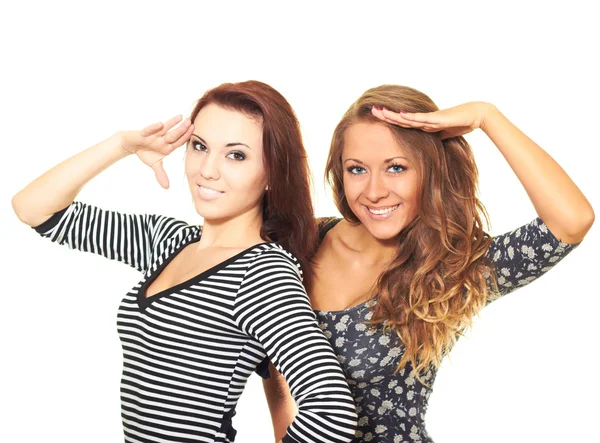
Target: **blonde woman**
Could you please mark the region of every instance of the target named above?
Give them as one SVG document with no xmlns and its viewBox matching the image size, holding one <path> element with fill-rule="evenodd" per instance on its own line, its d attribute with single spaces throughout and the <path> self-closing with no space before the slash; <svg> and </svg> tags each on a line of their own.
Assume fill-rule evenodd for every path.
<svg viewBox="0 0 600 443">
<path fill-rule="evenodd" d="M 368 90 L 350 107 L 335 130 L 325 172 L 343 219 L 329 218 L 320 222 L 320 241 L 314 260 L 314 274 L 307 284 L 311 304 L 344 369 L 353 393 L 359 418 L 355 442 L 432 442 L 423 421 L 438 366 L 475 314 L 491 301 L 535 280 L 562 260 L 584 237 L 594 222 L 594 213 L 588 201 L 562 168 L 543 150 L 518 129 L 493 104 L 469 103 L 440 111 L 428 96 L 412 88 L 389 85 Z M 472 151 L 462 135 L 477 129 L 484 131 L 506 159 L 528 193 L 539 217 L 511 232 L 492 238 L 483 229 L 484 208 L 476 196 L 478 174 Z M 295 415 L 282 378 L 271 368 L 274 377 L 265 384 L 277 437 Z"/>
</svg>

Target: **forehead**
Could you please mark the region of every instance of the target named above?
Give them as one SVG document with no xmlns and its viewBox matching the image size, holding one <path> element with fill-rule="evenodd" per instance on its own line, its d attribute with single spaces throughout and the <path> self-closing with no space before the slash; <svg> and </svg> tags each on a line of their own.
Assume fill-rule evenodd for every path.
<svg viewBox="0 0 600 443">
<path fill-rule="evenodd" d="M 350 158 L 358 159 L 364 162 L 371 161 L 385 160 L 395 156 L 405 156 L 405 153 L 387 125 L 383 123 L 359 122 L 351 125 L 346 131 L 344 138 L 344 144 L 342 156 L 343 159 Z"/>
<path fill-rule="evenodd" d="M 245 114 L 238 111 L 224 108 L 215 104 L 209 104 L 200 110 L 193 123 L 195 127 L 194 133 L 206 140 L 207 142 L 218 143 L 242 142 L 254 145 L 262 145 L 262 125 L 260 119 L 250 117 Z"/>
</svg>

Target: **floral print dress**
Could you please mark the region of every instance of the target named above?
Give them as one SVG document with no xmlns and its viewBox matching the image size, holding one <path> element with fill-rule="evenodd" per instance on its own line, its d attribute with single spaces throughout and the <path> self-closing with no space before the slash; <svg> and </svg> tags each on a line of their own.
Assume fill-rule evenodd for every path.
<svg viewBox="0 0 600 443">
<path fill-rule="evenodd" d="M 433 443 L 426 430 L 424 422 L 429 398 L 436 373 L 433 369 L 422 377 L 424 384 L 410 374 L 412 369 L 410 364 L 394 375 L 394 371 L 404 352 L 403 344 L 394 332 L 383 333 L 381 329 L 374 330 L 364 323 L 371 318 L 372 310 L 377 298 L 343 311 L 315 311 L 320 326 L 333 347 L 344 370 L 356 404 L 359 420 L 355 443 L 369 442 L 404 443 Z M 538 218 L 516 230 L 494 238 L 487 255 L 494 265 L 498 287 L 498 295 L 503 295 L 529 283 L 544 274 L 577 246 L 560 242 L 548 229 L 541 219 Z M 341 219 L 330 218 L 322 221 L 319 226 L 321 238 Z"/>
</svg>

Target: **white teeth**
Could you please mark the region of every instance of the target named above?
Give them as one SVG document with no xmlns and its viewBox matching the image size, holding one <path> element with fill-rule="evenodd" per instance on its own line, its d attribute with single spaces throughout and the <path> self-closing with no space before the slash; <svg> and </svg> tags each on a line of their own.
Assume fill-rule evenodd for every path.
<svg viewBox="0 0 600 443">
<path fill-rule="evenodd" d="M 384 209 L 376 209 L 368 208 L 368 210 L 372 213 L 377 215 L 381 215 L 389 213 L 396 209 L 398 206 L 397 204 L 396 206 L 392 206 Z"/>
<path fill-rule="evenodd" d="M 219 191 L 209 188 L 205 187 L 200 185 L 200 187 L 204 192 L 218 194 L 216 193 L 221 193 L 221 191 Z"/>
</svg>

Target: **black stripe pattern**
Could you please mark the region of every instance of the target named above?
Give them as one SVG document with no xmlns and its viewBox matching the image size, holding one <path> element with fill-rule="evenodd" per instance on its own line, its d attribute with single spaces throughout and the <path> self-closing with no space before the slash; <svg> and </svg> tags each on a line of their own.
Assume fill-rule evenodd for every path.
<svg viewBox="0 0 600 443">
<path fill-rule="evenodd" d="M 119 307 L 117 324 L 123 350 L 124 364 L 121 388 L 122 417 L 126 443 L 159 442 L 234 442 L 235 431 L 231 424 L 237 402 L 250 375 L 268 356 L 285 378 L 298 405 L 298 415 L 287 431 L 284 442 L 349 443 L 354 436 L 357 418 L 354 403 L 344 375 L 332 349 L 319 327 L 301 281 L 301 271 L 296 259 L 276 243 L 264 243 L 250 248 L 185 282 L 146 299 L 145 292 L 151 282 L 182 248 L 200 239 L 201 229 L 167 217 L 151 215 L 127 215 L 76 202 L 35 229 L 43 236 L 74 249 L 95 253 L 123 262 L 143 273 L 143 279 L 127 293 Z M 252 436 L 254 441 L 270 441 L 272 436 Z"/>
</svg>

